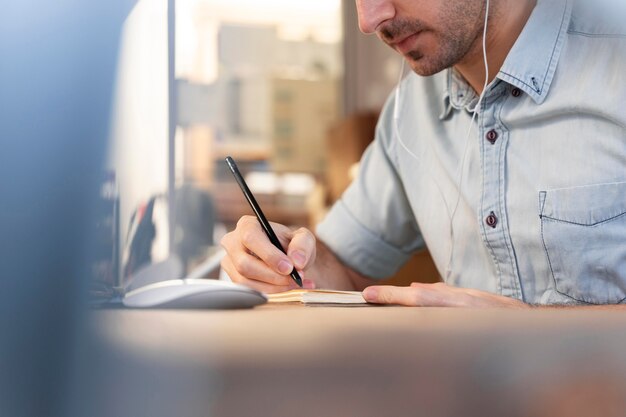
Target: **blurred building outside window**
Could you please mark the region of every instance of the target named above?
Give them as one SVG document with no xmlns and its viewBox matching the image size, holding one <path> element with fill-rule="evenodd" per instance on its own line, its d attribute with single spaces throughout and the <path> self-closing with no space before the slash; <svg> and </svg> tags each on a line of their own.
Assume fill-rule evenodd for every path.
<svg viewBox="0 0 626 417">
<path fill-rule="evenodd" d="M 312 226 L 325 204 L 321 183 L 326 167 L 326 136 L 328 128 L 339 119 L 341 108 L 341 79 L 343 75 L 341 0 L 320 0 L 308 2 L 296 2 L 287 0 L 176 0 L 176 66 L 178 122 L 176 138 L 176 176 L 178 185 L 189 184 L 209 192 L 216 206 L 216 239 L 242 215 L 252 213 L 222 160 L 229 154 L 236 160 L 270 220 L 293 225 Z"/>
</svg>

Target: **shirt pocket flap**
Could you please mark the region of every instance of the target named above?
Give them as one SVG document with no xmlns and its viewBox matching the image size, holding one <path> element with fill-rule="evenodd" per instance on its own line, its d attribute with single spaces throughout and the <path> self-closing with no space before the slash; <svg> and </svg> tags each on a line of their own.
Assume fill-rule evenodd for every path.
<svg viewBox="0 0 626 417">
<path fill-rule="evenodd" d="M 593 226 L 616 218 L 626 213 L 626 183 L 612 183 L 546 191 L 540 191 L 540 217 L 557 221 L 588 226 Z"/>
</svg>

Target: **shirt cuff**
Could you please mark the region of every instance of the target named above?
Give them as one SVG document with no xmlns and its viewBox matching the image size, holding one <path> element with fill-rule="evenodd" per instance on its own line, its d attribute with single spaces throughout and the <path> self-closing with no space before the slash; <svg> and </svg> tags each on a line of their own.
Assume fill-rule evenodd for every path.
<svg viewBox="0 0 626 417">
<path fill-rule="evenodd" d="M 344 264 L 365 276 L 376 279 L 384 279 L 393 275 L 410 259 L 411 255 L 389 244 L 378 237 L 354 218 L 340 199 L 332 208 L 326 217 L 316 228 L 316 233 L 319 239 L 326 244 Z"/>
</svg>

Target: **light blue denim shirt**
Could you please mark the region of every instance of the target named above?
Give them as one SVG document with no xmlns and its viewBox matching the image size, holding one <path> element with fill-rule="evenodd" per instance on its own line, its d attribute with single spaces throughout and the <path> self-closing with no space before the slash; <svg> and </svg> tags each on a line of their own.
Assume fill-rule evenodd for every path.
<svg viewBox="0 0 626 417">
<path fill-rule="evenodd" d="M 471 87 L 451 69 L 431 77 L 420 77 L 412 73 L 403 80 L 396 95 L 390 97 L 380 117 L 375 140 L 362 158 L 359 176 L 317 228 L 317 234 L 347 265 L 372 278 L 390 277 L 416 251 L 427 245 L 444 280 L 452 285 L 483 290 L 537 304 L 624 303 L 626 299 L 626 36 L 566 0 L 540 0 L 494 82 L 489 85 L 471 132 L 467 135 L 477 97 Z"/>
</svg>

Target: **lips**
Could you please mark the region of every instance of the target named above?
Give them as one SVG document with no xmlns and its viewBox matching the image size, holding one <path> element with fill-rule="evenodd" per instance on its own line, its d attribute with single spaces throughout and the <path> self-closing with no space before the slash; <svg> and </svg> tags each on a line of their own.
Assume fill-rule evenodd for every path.
<svg viewBox="0 0 626 417">
<path fill-rule="evenodd" d="M 420 32 L 416 32 L 405 37 L 397 41 L 389 44 L 400 53 L 404 55 L 410 52 L 414 49 L 415 45 L 415 41 L 418 37 L 420 35 L 421 31 Z"/>
</svg>

